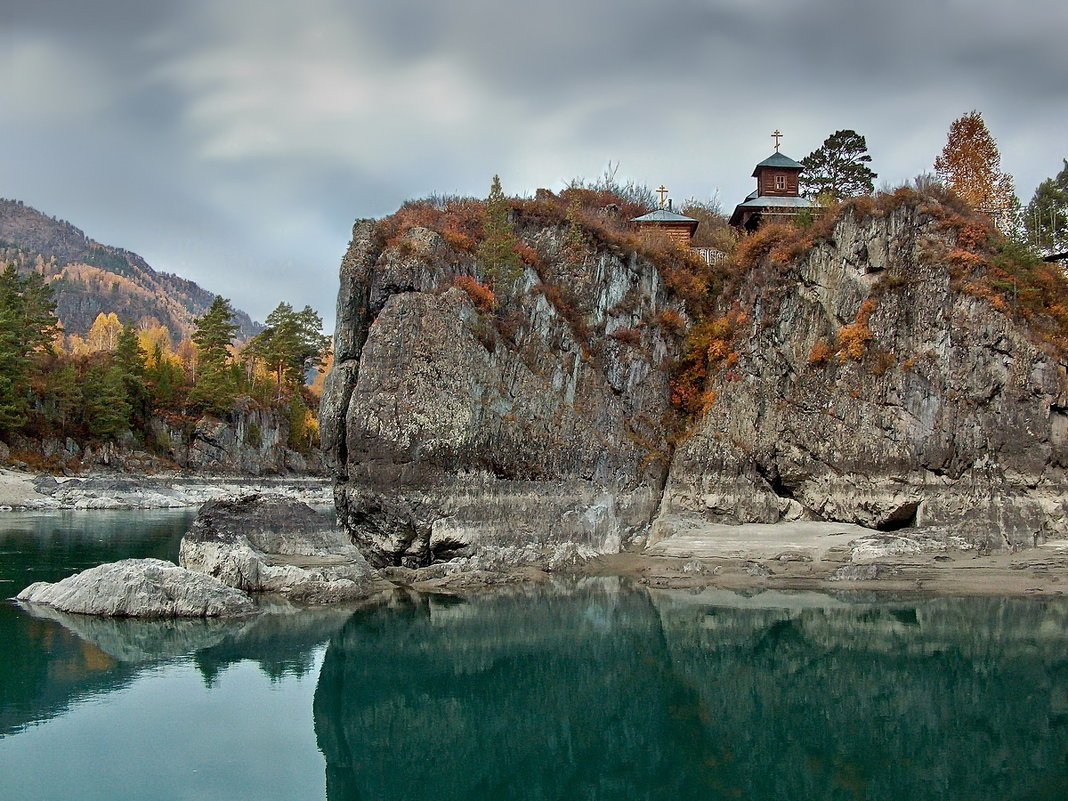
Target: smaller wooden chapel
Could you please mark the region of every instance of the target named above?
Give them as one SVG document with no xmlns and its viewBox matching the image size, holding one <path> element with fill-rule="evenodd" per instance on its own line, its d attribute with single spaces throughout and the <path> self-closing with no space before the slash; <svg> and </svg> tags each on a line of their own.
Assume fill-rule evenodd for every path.
<svg viewBox="0 0 1068 801">
<path fill-rule="evenodd" d="M 813 202 L 799 194 L 799 177 L 804 168 L 801 164 L 779 151 L 781 132 L 777 130 L 771 135 L 775 142 L 775 152 L 755 166 L 753 177 L 757 179 L 757 189 L 749 195 L 735 209 L 729 221 L 731 225 L 751 232 L 767 221 L 787 221 L 803 209 L 812 208 Z"/>
<path fill-rule="evenodd" d="M 639 231 L 653 231 L 663 233 L 678 244 L 689 245 L 699 224 L 699 220 L 673 212 L 672 201 L 668 199 L 665 207 L 665 199 L 668 192 L 667 188 L 662 184 L 655 192 L 660 195 L 660 208 L 631 220 L 637 227 Z"/>
</svg>

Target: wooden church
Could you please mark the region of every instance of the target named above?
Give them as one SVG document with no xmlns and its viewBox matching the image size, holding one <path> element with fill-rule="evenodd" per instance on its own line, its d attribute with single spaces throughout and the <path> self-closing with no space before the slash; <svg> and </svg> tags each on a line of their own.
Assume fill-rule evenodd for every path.
<svg viewBox="0 0 1068 801">
<path fill-rule="evenodd" d="M 730 225 L 752 232 L 764 222 L 775 221 L 787 221 L 802 210 L 814 207 L 812 201 L 799 194 L 799 177 L 804 168 L 801 164 L 779 151 L 779 140 L 783 135 L 777 130 L 771 135 L 775 140 L 775 152 L 756 165 L 752 177 L 757 178 L 757 189 L 749 195 L 735 209 L 729 221 Z"/>
</svg>

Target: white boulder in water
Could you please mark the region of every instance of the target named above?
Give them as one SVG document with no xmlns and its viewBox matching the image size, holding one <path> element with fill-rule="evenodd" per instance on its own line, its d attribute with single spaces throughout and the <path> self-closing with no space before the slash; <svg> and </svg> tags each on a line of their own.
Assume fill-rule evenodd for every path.
<svg viewBox="0 0 1068 801">
<path fill-rule="evenodd" d="M 123 617 L 209 617 L 241 615 L 255 612 L 255 607 L 248 595 L 210 576 L 188 570 L 166 561 L 155 559 L 129 559 L 94 567 L 55 583 L 39 582 L 30 585 L 17 596 L 17 600 L 48 606 L 69 613 Z"/>
</svg>

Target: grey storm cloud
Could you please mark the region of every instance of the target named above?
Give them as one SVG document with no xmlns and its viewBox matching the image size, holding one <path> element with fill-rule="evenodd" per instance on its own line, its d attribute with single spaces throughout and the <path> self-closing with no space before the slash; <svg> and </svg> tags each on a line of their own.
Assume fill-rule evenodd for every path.
<svg viewBox="0 0 1068 801">
<path fill-rule="evenodd" d="M 332 320 L 337 265 L 354 217 L 385 215 L 406 198 L 434 192 L 484 194 L 492 174 L 499 173 L 508 192 L 523 193 L 601 172 L 610 159 L 622 163 L 621 174 L 647 184 L 667 183 L 676 198 L 718 196 L 726 208 L 750 190 L 752 164 L 770 151 L 772 128 L 786 132 L 783 150 L 800 159 L 837 128 L 853 128 L 866 136 L 881 181 L 901 182 L 931 168 L 952 119 L 974 108 L 982 110 L 1025 203 L 1037 182 L 1056 171 L 1068 150 L 1068 50 L 1060 43 L 1068 26 L 1068 4 L 1055 0 L 1009 4 L 968 0 L 869 2 L 862 0 L 665 0 L 632 4 L 611 0 L 516 2 L 393 0 L 272 2 L 191 0 L 179 3 L 138 0 L 0 0 L 0 192 L 72 221 L 97 239 L 139 251 L 156 267 L 192 278 L 261 318 L 281 299 L 314 306 Z"/>
</svg>

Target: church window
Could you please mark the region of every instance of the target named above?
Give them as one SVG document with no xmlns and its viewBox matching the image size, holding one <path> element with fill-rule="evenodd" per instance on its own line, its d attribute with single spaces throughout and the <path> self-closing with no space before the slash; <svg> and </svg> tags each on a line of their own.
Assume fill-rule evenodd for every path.
<svg viewBox="0 0 1068 801">
<path fill-rule="evenodd" d="M 775 188 L 778 190 L 786 190 L 786 175 L 775 175 Z"/>
</svg>

